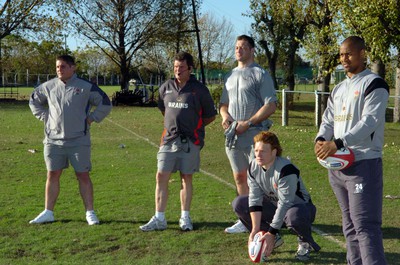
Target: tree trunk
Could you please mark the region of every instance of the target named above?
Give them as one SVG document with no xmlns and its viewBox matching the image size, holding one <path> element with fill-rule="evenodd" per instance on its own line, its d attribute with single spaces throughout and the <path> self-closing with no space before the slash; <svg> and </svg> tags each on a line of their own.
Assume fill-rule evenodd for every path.
<svg viewBox="0 0 400 265">
<path fill-rule="evenodd" d="M 127 65 L 121 65 L 120 70 L 121 68 L 121 77 L 120 81 L 121 91 L 128 91 L 129 89 L 129 71 L 126 66 Z"/>
<path fill-rule="evenodd" d="M 324 94 L 330 92 L 330 85 L 331 75 L 329 74 L 325 76 L 322 76 L 322 72 L 324 72 L 320 70 L 319 72 L 320 77 L 317 79 L 318 87 L 318 91 L 323 93 L 319 95 L 321 100 L 320 101 L 320 105 L 318 106 L 320 110 L 318 113 L 318 118 L 317 116 L 318 122 L 318 127 L 322 121 L 322 115 L 326 109 L 329 96 L 329 94 Z"/>
<path fill-rule="evenodd" d="M 287 86 L 289 91 L 294 91 L 295 87 L 295 76 L 294 72 L 295 64 L 295 54 L 296 50 L 291 50 L 293 51 L 290 51 L 287 58 L 286 77 Z M 287 96 L 287 105 L 289 109 L 293 109 L 294 101 L 293 103 L 294 94 L 292 93 L 288 93 Z"/>
<path fill-rule="evenodd" d="M 371 71 L 377 74 L 383 78 L 384 80 L 385 78 L 385 65 L 382 60 L 379 59 L 372 63 L 371 67 Z"/>
<path fill-rule="evenodd" d="M 264 53 L 268 61 L 269 72 L 270 72 L 274 84 L 274 88 L 277 89 L 278 89 L 278 85 L 276 79 L 276 71 L 277 59 L 279 55 L 277 51 L 271 52 L 266 41 L 264 40 L 262 40 L 259 42 L 264 51 Z"/>
<path fill-rule="evenodd" d="M 276 78 L 276 61 L 270 60 L 268 61 L 269 69 L 269 73 L 270 73 L 274 84 L 274 88 L 277 89 L 278 89 L 278 86 Z"/>
<path fill-rule="evenodd" d="M 129 89 L 129 82 L 130 76 L 129 69 L 129 65 L 126 58 L 125 51 L 122 51 L 120 55 L 120 60 L 121 64 L 120 67 L 121 77 L 120 81 L 121 91 L 128 91 Z"/>
<path fill-rule="evenodd" d="M 328 93 L 330 92 L 330 87 L 331 75 L 329 74 L 322 78 L 322 82 L 321 86 L 322 90 L 321 91 Z M 322 111 L 325 111 L 326 107 L 327 109 L 327 104 L 329 96 L 329 94 L 324 94 L 322 97 L 321 103 L 321 107 Z"/>
</svg>

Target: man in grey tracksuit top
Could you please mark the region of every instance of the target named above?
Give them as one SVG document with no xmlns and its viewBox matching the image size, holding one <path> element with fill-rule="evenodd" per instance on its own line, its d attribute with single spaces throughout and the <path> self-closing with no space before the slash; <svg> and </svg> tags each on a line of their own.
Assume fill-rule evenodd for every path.
<svg viewBox="0 0 400 265">
<path fill-rule="evenodd" d="M 249 241 L 253 240 L 254 235 L 259 231 L 266 231 L 267 233 L 264 238 L 271 247 L 269 251 L 276 247 L 276 238 L 279 237 L 278 232 L 283 227 L 287 227 L 292 232 L 298 235 L 299 241 L 299 247 L 296 257 L 301 260 L 305 260 L 309 258 L 311 248 L 319 252 L 320 248 L 311 235 L 311 225 L 315 218 L 316 212 L 316 208 L 311 201 L 310 195 L 307 191 L 300 175 L 300 171 L 288 159 L 281 157 L 282 150 L 278 139 L 274 133 L 267 131 L 263 131 L 254 137 L 255 149 L 255 159 L 251 161 L 248 173 L 248 177 L 249 195 L 238 196 L 232 203 L 236 213 L 241 221 L 250 232 Z M 269 256 L 270 252 L 266 254 Z"/>
<path fill-rule="evenodd" d="M 63 170 L 70 162 L 73 167 L 79 183 L 79 187 L 86 211 L 86 218 L 89 225 L 98 224 L 99 221 L 93 210 L 93 188 L 89 173 L 91 168 L 90 153 L 90 125 L 93 121 L 100 122 L 110 113 L 112 107 L 108 96 L 95 84 L 77 77 L 75 73 L 75 59 L 67 54 L 57 57 L 56 63 L 57 77 L 41 85 L 35 89 L 30 98 L 29 105 L 35 117 L 45 123 L 44 154 L 47 170 L 45 205 L 45 210 L 29 223 L 33 224 L 54 222 L 53 210 L 60 190 L 60 177 Z"/>
<path fill-rule="evenodd" d="M 346 79 L 340 83 L 332 90 L 316 140 L 315 151 L 317 157 L 324 159 L 343 147 L 351 148 L 355 155 L 355 162 L 349 168 L 339 171 L 329 170 L 329 180 L 340 206 L 342 213 L 343 232 L 346 238 L 347 250 L 347 264 L 356 265 L 382 265 L 386 264 L 384 253 L 381 228 L 382 218 L 383 180 L 382 154 L 385 120 L 385 114 L 389 93 L 389 89 L 387 83 L 377 75 L 366 69 L 365 44 L 361 38 L 354 36 L 345 39 L 340 48 L 340 60 L 346 72 Z"/>
<path fill-rule="evenodd" d="M 107 95 L 96 85 L 78 77 L 75 73 L 68 82 L 64 84 L 59 78 L 52 79 L 38 87 L 33 93 L 29 103 L 31 109 L 34 116 L 45 123 L 45 135 L 44 144 L 51 144 L 67 146 L 90 145 L 90 127 L 86 120 L 98 122 L 102 121 L 109 113 L 111 109 L 111 104 Z M 91 106 L 97 106 L 92 112 L 90 110 Z"/>
</svg>

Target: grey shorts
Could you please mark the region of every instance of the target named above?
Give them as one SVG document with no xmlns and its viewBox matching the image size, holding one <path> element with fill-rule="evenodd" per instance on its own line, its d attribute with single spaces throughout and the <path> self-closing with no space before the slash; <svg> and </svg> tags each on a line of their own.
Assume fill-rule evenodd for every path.
<svg viewBox="0 0 400 265">
<path fill-rule="evenodd" d="M 168 143 L 161 146 L 158 152 L 157 157 L 158 162 L 157 166 L 159 172 L 173 172 L 179 171 L 184 174 L 192 174 L 199 171 L 200 163 L 200 146 L 194 144 L 189 140 L 183 143 L 179 137 L 178 138 Z"/>
<path fill-rule="evenodd" d="M 48 144 L 44 144 L 44 158 L 46 165 L 48 171 L 54 171 L 67 168 L 70 162 L 76 173 L 77 172 L 87 172 L 91 170 L 91 159 L 90 161 L 91 153 L 91 146 L 79 146 L 67 147 L 58 145 Z"/>
<path fill-rule="evenodd" d="M 254 146 L 252 145 L 247 147 L 241 148 L 234 148 L 230 149 L 226 146 L 225 150 L 228 158 L 233 172 L 237 173 L 242 171 L 248 168 L 250 163 L 255 157 L 254 150 Z"/>
</svg>

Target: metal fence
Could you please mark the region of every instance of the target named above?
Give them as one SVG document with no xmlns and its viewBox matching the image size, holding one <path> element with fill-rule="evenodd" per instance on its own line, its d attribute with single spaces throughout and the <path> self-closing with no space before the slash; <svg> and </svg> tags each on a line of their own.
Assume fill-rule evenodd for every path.
<svg viewBox="0 0 400 265">
<path fill-rule="evenodd" d="M 289 109 L 287 103 L 287 94 L 293 94 L 297 93 L 302 94 L 314 95 L 315 105 L 315 110 L 314 108 L 315 116 L 315 121 L 314 126 L 319 127 L 321 121 L 320 120 L 321 114 L 322 116 L 321 101 L 322 95 L 328 95 L 331 93 L 327 92 L 322 92 L 317 90 L 311 91 L 295 91 L 284 89 L 281 90 L 276 90 L 278 91 L 276 92 L 281 94 L 282 116 L 282 126 L 287 126 L 289 122 Z M 400 100 L 400 96 L 389 96 L 389 101 L 391 101 L 397 98 L 399 98 Z M 393 111 L 394 109 L 391 105 L 390 103 L 387 109 Z"/>
</svg>

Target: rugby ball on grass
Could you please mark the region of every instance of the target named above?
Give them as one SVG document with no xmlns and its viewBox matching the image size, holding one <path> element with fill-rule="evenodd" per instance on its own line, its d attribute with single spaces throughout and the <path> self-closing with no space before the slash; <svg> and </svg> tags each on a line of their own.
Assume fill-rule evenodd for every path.
<svg viewBox="0 0 400 265">
<path fill-rule="evenodd" d="M 337 150 L 337 152 L 331 156 L 330 156 L 323 160 L 318 158 L 317 159 L 320 164 L 324 167 L 331 170 L 342 170 L 347 168 L 351 166 L 355 159 L 354 154 L 352 150 L 348 148 L 344 148 Z"/>
<path fill-rule="evenodd" d="M 267 232 L 263 231 L 259 231 L 254 237 L 252 242 L 249 243 L 248 248 L 248 253 L 251 260 L 255 263 L 259 263 L 266 260 L 264 252 L 267 245 L 265 240 L 261 241 L 258 240 Z"/>
</svg>

